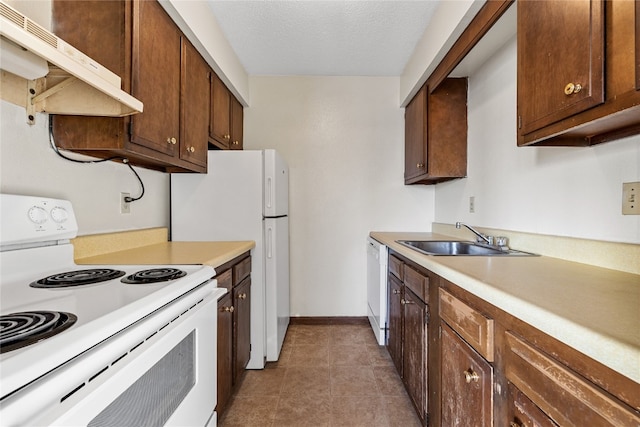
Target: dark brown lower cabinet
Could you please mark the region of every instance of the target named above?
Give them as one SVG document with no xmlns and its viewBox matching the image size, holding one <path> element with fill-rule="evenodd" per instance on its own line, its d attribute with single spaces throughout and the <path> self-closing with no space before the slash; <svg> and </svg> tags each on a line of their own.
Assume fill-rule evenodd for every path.
<svg viewBox="0 0 640 427">
<path fill-rule="evenodd" d="M 234 330 L 234 352 L 235 356 L 234 367 L 234 385 L 238 382 L 248 363 L 250 358 L 250 324 L 251 318 L 250 314 L 251 288 L 251 278 L 247 277 L 238 285 L 233 290 L 234 310 L 233 314 L 234 320 L 233 324 Z"/>
<path fill-rule="evenodd" d="M 228 293 L 218 301 L 217 332 L 217 404 L 216 409 L 219 414 L 223 413 L 227 406 L 233 390 L 233 375 L 232 371 L 233 361 L 233 308 L 231 294 Z"/>
<path fill-rule="evenodd" d="M 493 367 L 453 331 L 449 326 L 441 322 L 441 406 L 442 426 L 465 426 L 488 427 L 493 425 Z"/>
<path fill-rule="evenodd" d="M 404 320 L 403 343 L 403 381 L 410 397 L 421 419 L 425 420 L 427 412 L 427 397 L 426 393 L 427 379 L 427 332 L 428 306 L 411 291 L 405 287 L 403 300 L 402 300 Z"/>
<path fill-rule="evenodd" d="M 402 291 L 403 287 L 402 283 L 393 275 L 389 275 L 388 307 L 389 317 L 387 343 L 387 348 L 398 372 L 401 378 L 403 375 L 402 336 L 402 306 L 401 302 L 403 297 Z"/>
<path fill-rule="evenodd" d="M 217 372 L 217 404 L 216 409 L 218 417 L 223 414 L 244 372 L 250 358 L 251 344 L 251 317 L 250 313 L 251 301 L 251 258 L 248 251 L 234 259 L 216 268 L 217 274 L 218 287 L 225 288 L 229 291 L 218 303 Z"/>
</svg>

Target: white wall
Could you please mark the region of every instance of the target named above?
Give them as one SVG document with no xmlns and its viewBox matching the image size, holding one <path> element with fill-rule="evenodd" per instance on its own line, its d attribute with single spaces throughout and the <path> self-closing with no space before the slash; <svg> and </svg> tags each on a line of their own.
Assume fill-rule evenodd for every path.
<svg viewBox="0 0 640 427">
<path fill-rule="evenodd" d="M 140 192 L 138 181 L 127 166 L 111 162 L 96 164 L 76 164 L 58 157 L 50 147 L 48 139 L 48 114 L 37 114 L 35 126 L 27 125 L 25 109 L 1 100 L 0 110 L 0 193 L 22 194 L 67 199 L 72 202 L 79 224 L 79 235 L 143 228 L 168 226 L 168 174 L 136 168 L 143 181 L 146 189 L 143 199 L 131 203 L 131 214 L 120 214 L 119 207 L 120 192 L 128 192 L 135 198 Z M 86 158 L 69 153 L 65 152 L 71 157 Z"/>
<path fill-rule="evenodd" d="M 433 219 L 433 187 L 408 187 L 403 185 L 404 153 L 404 112 L 398 105 L 399 78 L 347 77 L 250 77 L 251 107 L 245 110 L 245 149 L 275 148 L 285 157 L 290 168 L 291 311 L 293 316 L 366 316 L 366 237 L 371 230 L 430 230 Z"/>
<path fill-rule="evenodd" d="M 527 232 L 621 242 L 640 243 L 640 216 L 621 215 L 622 182 L 640 181 L 640 135 L 591 147 L 516 147 L 516 42 L 515 37 L 469 78 L 468 119 L 468 178 L 436 185 L 436 222 L 452 223 L 461 220 L 473 225 Z M 475 196 L 475 213 L 468 213 L 469 196 Z"/>
</svg>

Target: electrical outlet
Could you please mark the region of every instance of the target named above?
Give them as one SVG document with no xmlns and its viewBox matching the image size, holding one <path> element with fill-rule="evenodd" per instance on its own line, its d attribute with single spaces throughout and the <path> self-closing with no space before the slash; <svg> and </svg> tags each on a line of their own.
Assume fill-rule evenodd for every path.
<svg viewBox="0 0 640 427">
<path fill-rule="evenodd" d="M 470 213 L 474 213 L 475 211 L 475 196 L 470 196 L 469 199 L 469 211 Z"/>
<path fill-rule="evenodd" d="M 126 198 L 130 197 L 130 193 L 121 192 L 120 195 L 120 213 L 123 214 L 129 214 L 130 212 L 130 202 L 126 201 Z"/>
<path fill-rule="evenodd" d="M 625 215 L 640 215 L 640 182 L 632 182 L 630 183 L 623 183 L 623 187 L 622 212 Z"/>
</svg>

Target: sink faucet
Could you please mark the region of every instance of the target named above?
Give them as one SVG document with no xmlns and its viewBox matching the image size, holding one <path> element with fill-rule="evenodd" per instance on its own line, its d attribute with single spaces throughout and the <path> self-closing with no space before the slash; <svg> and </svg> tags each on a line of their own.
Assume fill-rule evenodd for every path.
<svg viewBox="0 0 640 427">
<path fill-rule="evenodd" d="M 487 236 L 479 232 L 472 227 L 464 223 L 460 222 L 456 222 L 455 226 L 458 230 L 459 229 L 463 226 L 467 228 L 471 231 L 476 235 L 478 239 L 477 240 L 478 242 L 483 241 L 489 245 L 493 245 L 493 239 L 489 236 Z"/>
<path fill-rule="evenodd" d="M 456 222 L 455 226 L 458 230 L 463 226 L 467 228 L 477 236 L 477 242 L 483 242 L 488 245 L 494 247 L 498 248 L 501 250 L 509 250 L 507 242 L 507 237 L 498 236 L 500 237 L 489 236 L 479 232 L 472 227 L 464 223 L 460 222 Z"/>
</svg>

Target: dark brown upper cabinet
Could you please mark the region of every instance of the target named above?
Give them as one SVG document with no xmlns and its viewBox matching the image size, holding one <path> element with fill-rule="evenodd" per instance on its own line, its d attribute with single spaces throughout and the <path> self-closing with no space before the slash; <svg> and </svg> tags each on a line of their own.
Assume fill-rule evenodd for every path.
<svg viewBox="0 0 640 427">
<path fill-rule="evenodd" d="M 522 0 L 518 2 L 518 67 L 517 94 L 518 145 L 545 145 L 588 146 L 640 133 L 640 97 L 639 86 L 640 62 L 639 9 L 638 2 L 618 0 L 609 1 L 595 0 L 575 2 Z"/>
<path fill-rule="evenodd" d="M 405 184 L 432 184 L 466 176 L 467 158 L 467 78 L 447 78 L 431 93 L 425 84 L 406 107 L 405 114 Z"/>
<path fill-rule="evenodd" d="M 134 116 L 119 118 L 64 116 L 55 116 L 53 120 L 53 133 L 59 147 L 100 158 L 120 157 L 128 159 L 134 165 L 167 172 L 206 172 L 207 118 L 209 110 L 208 66 L 157 1 L 75 1 L 53 0 L 52 5 L 52 27 L 55 33 L 121 77 L 123 89 L 144 102 L 144 111 Z"/>
<path fill-rule="evenodd" d="M 233 95 L 218 76 L 212 73 L 211 78 L 211 98 L 209 125 L 209 142 L 212 147 L 219 149 L 243 149 L 243 106 Z"/>
</svg>

